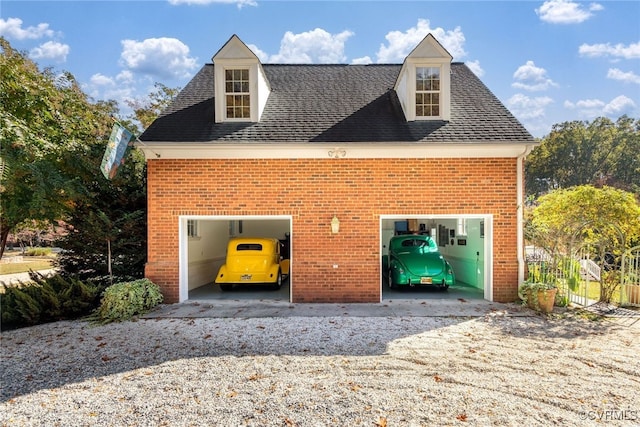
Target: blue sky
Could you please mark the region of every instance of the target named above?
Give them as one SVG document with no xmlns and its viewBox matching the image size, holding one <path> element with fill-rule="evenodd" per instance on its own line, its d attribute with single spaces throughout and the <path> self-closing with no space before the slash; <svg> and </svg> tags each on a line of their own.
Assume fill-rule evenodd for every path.
<svg viewBox="0 0 640 427">
<path fill-rule="evenodd" d="M 71 72 L 94 99 L 116 99 L 125 111 L 125 99 L 144 99 L 157 81 L 171 87 L 182 87 L 235 33 L 266 63 L 399 63 L 427 33 L 432 33 L 457 61 L 465 62 L 536 138 L 548 135 L 553 124 L 574 120 L 590 120 L 602 116 L 616 119 L 624 114 L 640 118 L 640 1 L 610 1 L 578 2 L 570 0 L 526 1 L 299 1 L 247 0 L 91 1 L 12 1 L 0 0 L 0 35 L 8 39 L 13 47 L 26 53 L 41 66 Z"/>
</svg>

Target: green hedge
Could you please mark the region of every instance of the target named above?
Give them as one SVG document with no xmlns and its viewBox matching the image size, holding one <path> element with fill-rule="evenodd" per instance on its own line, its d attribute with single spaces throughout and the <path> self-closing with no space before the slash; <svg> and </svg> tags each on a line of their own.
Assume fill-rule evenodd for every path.
<svg viewBox="0 0 640 427">
<path fill-rule="evenodd" d="M 98 306 L 101 288 L 89 282 L 85 283 L 75 279 L 66 279 L 59 275 L 48 277 L 33 272 L 31 276 L 32 282 L 21 283 L 15 286 L 1 286 L 0 291 L 1 329 L 24 327 L 58 320 L 73 319 L 88 315 Z"/>
</svg>

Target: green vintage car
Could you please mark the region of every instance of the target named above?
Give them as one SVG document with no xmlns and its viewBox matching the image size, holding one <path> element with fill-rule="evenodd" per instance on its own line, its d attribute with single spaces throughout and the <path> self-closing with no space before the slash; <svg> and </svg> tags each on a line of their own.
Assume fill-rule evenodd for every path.
<svg viewBox="0 0 640 427">
<path fill-rule="evenodd" d="M 436 242 L 427 235 L 398 235 L 392 237 L 389 245 L 388 268 L 388 283 L 390 288 L 422 286 L 436 287 L 445 290 L 456 282 L 453 270 L 448 261 L 440 254 Z"/>
</svg>

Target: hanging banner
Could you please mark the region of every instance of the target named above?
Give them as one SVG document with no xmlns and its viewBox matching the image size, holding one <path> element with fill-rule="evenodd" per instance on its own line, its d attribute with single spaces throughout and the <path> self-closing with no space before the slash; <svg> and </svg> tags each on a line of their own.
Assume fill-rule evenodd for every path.
<svg viewBox="0 0 640 427">
<path fill-rule="evenodd" d="M 134 135 L 118 123 L 116 123 L 113 128 L 101 163 L 101 170 L 104 176 L 108 179 L 112 179 L 116 174 L 119 166 L 124 163 L 124 159 L 129 143 L 133 136 Z"/>
</svg>

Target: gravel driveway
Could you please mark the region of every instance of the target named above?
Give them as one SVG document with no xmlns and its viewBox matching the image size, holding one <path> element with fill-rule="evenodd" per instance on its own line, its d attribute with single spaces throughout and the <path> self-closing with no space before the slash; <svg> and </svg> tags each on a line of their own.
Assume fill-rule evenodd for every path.
<svg viewBox="0 0 640 427">
<path fill-rule="evenodd" d="M 640 322 L 589 321 L 578 317 L 555 319 L 488 314 L 480 317 L 335 317 L 149 319 L 95 327 L 81 321 L 60 322 L 2 333 L 0 425 L 69 426 L 206 426 L 424 426 L 469 425 L 486 426 L 611 425 L 632 426 L 640 424 Z"/>
</svg>

